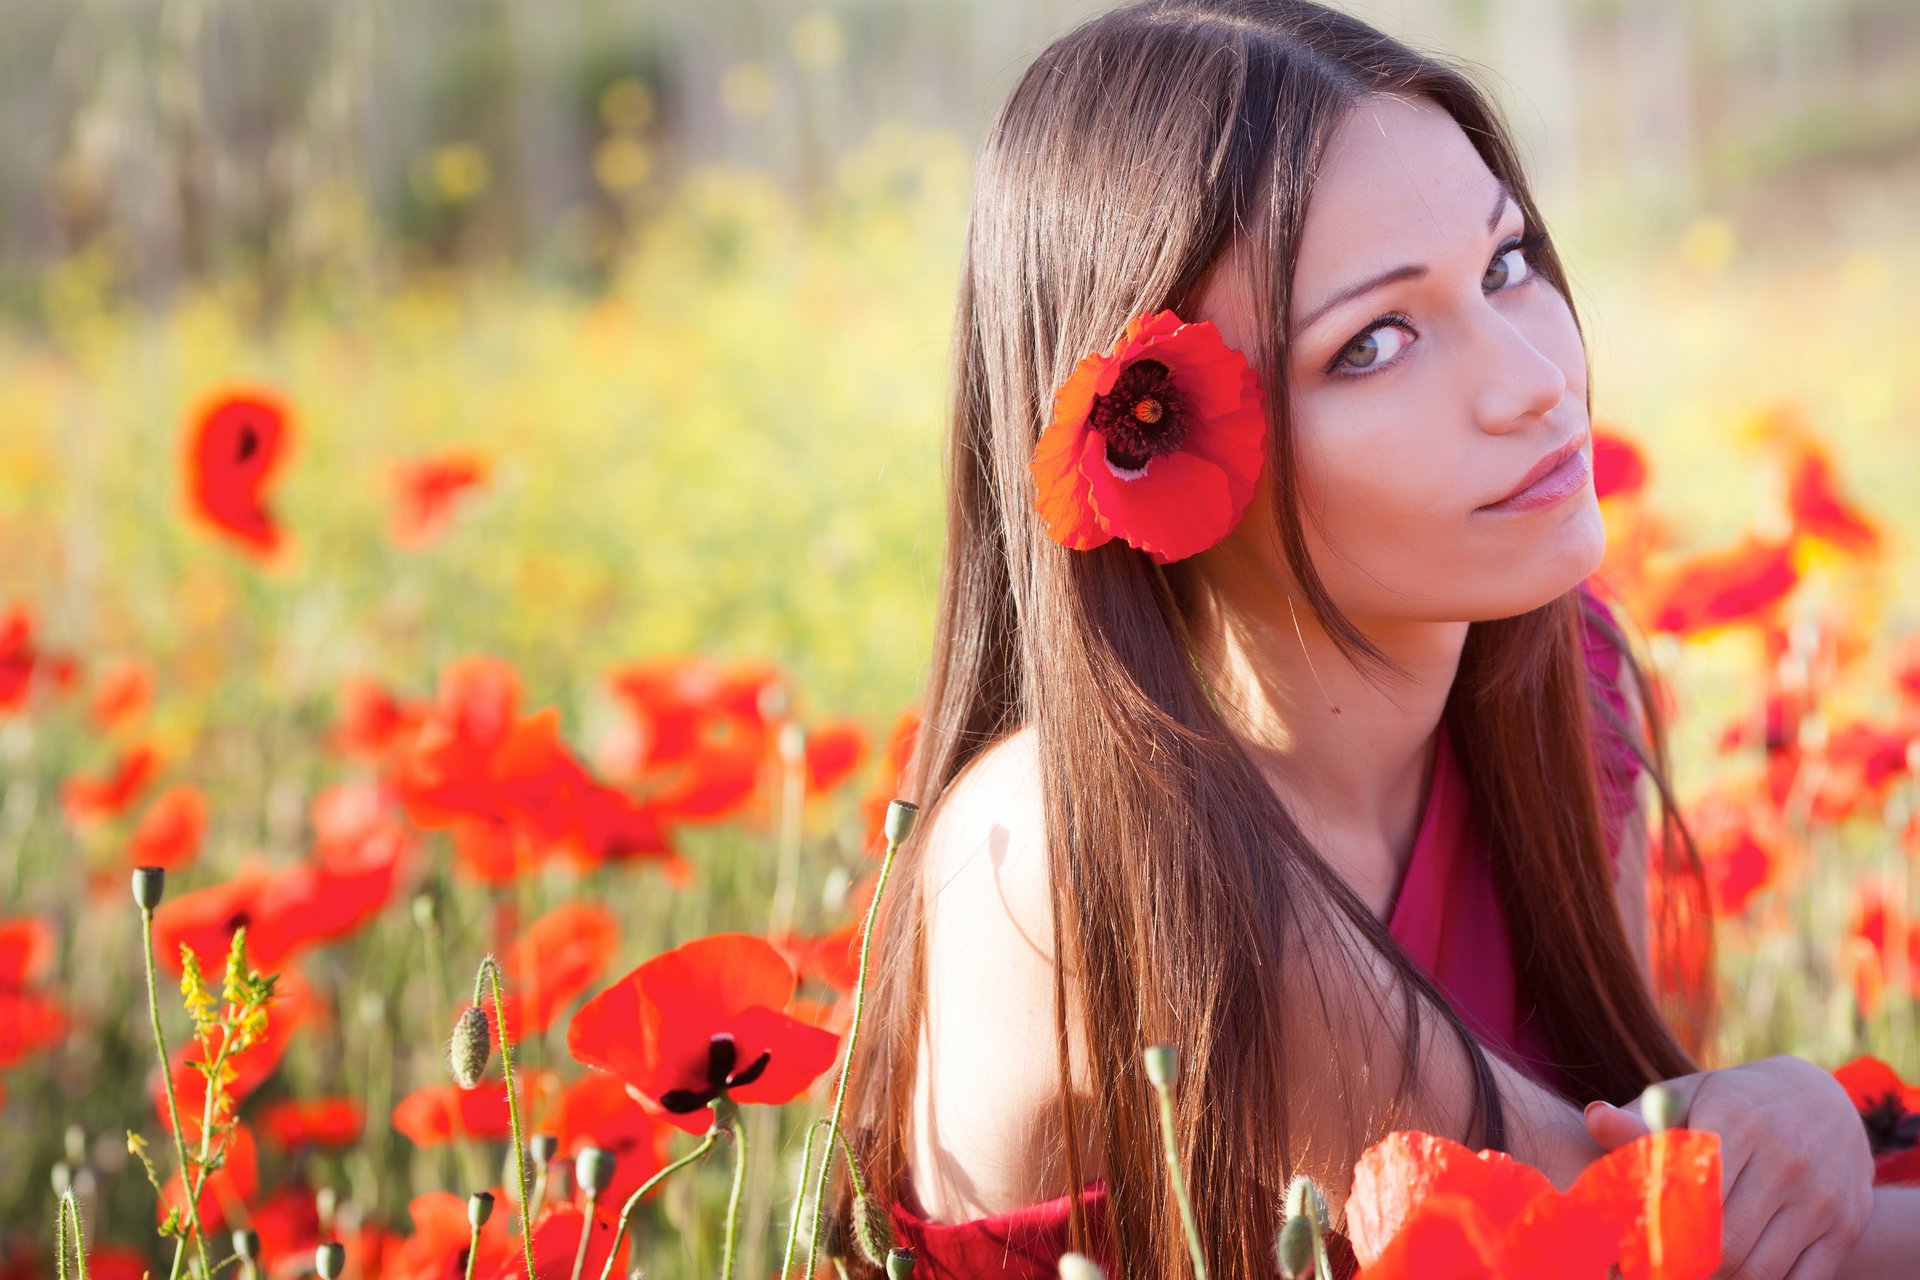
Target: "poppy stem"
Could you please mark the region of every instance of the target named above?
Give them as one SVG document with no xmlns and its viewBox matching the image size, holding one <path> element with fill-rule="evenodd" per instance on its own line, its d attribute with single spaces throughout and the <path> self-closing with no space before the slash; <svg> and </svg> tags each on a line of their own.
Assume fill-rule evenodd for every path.
<svg viewBox="0 0 1920 1280">
<path fill-rule="evenodd" d="M 895 799 L 889 807 L 886 824 L 887 846 L 862 931 L 858 973 L 846 1046 L 832 1110 L 828 1122 L 828 1139 L 816 1181 L 810 1231 L 802 1275 L 811 1276 L 819 1241 L 827 1182 L 835 1154 L 834 1139 L 840 1135 L 839 1125 L 863 1012 L 874 924 L 899 847 L 912 831 L 918 811 L 917 807 Z"/>
<path fill-rule="evenodd" d="M 189 1173 L 188 1155 L 176 1097 L 171 1076 L 170 1062 L 160 1017 L 153 943 L 153 913 L 151 908 L 142 903 L 143 952 L 150 1019 L 153 1029 L 177 1157 L 180 1165 L 182 1193 L 187 1190 Z M 196 1239 L 200 1241 L 203 1269 L 205 1265 L 203 1234 L 197 1211 L 197 1198 L 188 1200 L 186 1207 L 187 1220 Z M 177 1280 L 184 1254 L 185 1239 L 184 1234 L 177 1239 L 169 1280 Z"/>
<path fill-rule="evenodd" d="M 78 1280 L 88 1280 L 88 1272 L 82 1228 L 81 1214 L 70 1185 L 62 1195 L 62 1213 L 70 1224 L 73 1236 L 75 1267 Z M 64 1256 L 65 1230 L 63 1226 L 61 1241 L 61 1252 Z"/>
<path fill-rule="evenodd" d="M 632 1212 L 644 1196 L 667 1177 L 678 1170 L 696 1162 L 712 1149 L 721 1134 L 717 1128 L 710 1128 L 702 1142 L 695 1148 L 658 1171 L 630 1195 L 624 1205 L 616 1226 L 616 1234 L 613 1240 L 599 1280 L 610 1280 Z"/>
<path fill-rule="evenodd" d="M 514 1083 L 510 1042 L 504 1015 L 504 1004 L 499 966 L 492 955 L 484 957 L 476 974 L 473 1004 L 479 1005 L 483 998 L 483 982 L 490 979 L 495 1013 L 495 1021 L 501 1050 L 512 1141 L 514 1145 L 516 1176 L 523 1245 L 527 1270 L 527 1280 L 537 1280 L 533 1259 L 528 1176 L 526 1168 L 526 1148 Z"/>
<path fill-rule="evenodd" d="M 67 1221 L 68 1198 L 64 1195 L 56 1203 L 56 1268 L 57 1280 L 68 1280 L 67 1253 L 67 1242 L 68 1238 Z"/>
<path fill-rule="evenodd" d="M 1176 1061 L 1169 1045 L 1154 1045 L 1147 1050 L 1148 1074 L 1157 1096 L 1162 1141 L 1165 1159 L 1180 1212 L 1196 1280 L 1207 1280 L 1208 1273 L 1200 1243 L 1196 1219 L 1179 1158 L 1172 1095 L 1172 1078 Z"/>
<path fill-rule="evenodd" d="M 586 1200 L 581 1235 L 576 1250 L 576 1254 L 570 1272 L 570 1280 L 581 1280 L 589 1241 L 593 1227 L 594 1215 L 598 1197 L 594 1189 L 589 1188 L 586 1193 Z"/>
<path fill-rule="evenodd" d="M 745 1123 L 735 1114 L 730 1127 L 730 1134 L 735 1148 L 733 1176 L 725 1224 L 721 1280 L 733 1279 L 737 1243 L 739 1210 L 746 1182 L 748 1139 Z M 730 1108 L 733 1104 L 729 1101 L 721 1100 Z"/>
<path fill-rule="evenodd" d="M 824 1121 L 817 1120 L 808 1125 L 803 1146 L 800 1174 L 795 1193 L 795 1201 L 790 1219 L 781 1272 L 781 1280 L 786 1280 L 790 1270 L 799 1224 L 804 1213 L 805 1193 L 811 1168 L 812 1154 L 815 1132 Z"/>
</svg>

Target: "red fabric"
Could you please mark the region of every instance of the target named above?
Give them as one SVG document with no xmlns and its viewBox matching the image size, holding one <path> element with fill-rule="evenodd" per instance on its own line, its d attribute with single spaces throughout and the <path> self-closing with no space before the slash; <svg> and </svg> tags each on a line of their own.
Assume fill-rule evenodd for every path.
<svg viewBox="0 0 1920 1280">
<path fill-rule="evenodd" d="M 1420 824 L 1388 921 L 1389 932 L 1428 973 L 1486 1045 L 1552 1088 L 1564 1083 L 1538 1020 L 1520 1017 L 1508 934 L 1495 896 L 1490 867 L 1471 819 L 1466 780 L 1447 733 L 1440 731 Z M 1034 1280 L 1055 1280 L 1057 1258 L 1069 1248 L 1071 1195 L 1064 1195 L 1005 1213 L 954 1224 L 930 1223 L 908 1182 L 891 1210 L 898 1244 L 916 1250 L 916 1280 L 968 1280 L 981 1276 Z M 1621 820 L 1631 812 L 1638 762 L 1624 741 L 1596 722 L 1594 740 L 1610 856 L 1617 867 Z M 1618 690 L 1619 656 L 1591 624 L 1582 636 L 1588 669 L 1600 694 L 1624 716 L 1626 705 Z M 1112 1268 L 1106 1183 L 1098 1178 L 1085 1185 L 1090 1257 Z M 1336 1234 L 1336 1275 L 1350 1274 L 1352 1255 Z M 1587 595 L 1599 610 L 1610 613 L 1604 604 Z"/>
</svg>

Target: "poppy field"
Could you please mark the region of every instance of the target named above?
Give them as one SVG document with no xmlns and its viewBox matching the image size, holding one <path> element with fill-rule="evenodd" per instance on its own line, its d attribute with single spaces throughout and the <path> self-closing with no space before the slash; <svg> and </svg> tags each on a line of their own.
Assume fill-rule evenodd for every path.
<svg viewBox="0 0 1920 1280">
<path fill-rule="evenodd" d="M 823 1240 L 811 1270 L 812 1188 L 828 1158 L 869 921 L 908 810 L 892 807 L 914 739 L 941 554 L 944 361 L 968 164 L 957 141 L 885 129 L 841 166 L 827 210 L 804 215 L 765 181 L 715 169 L 689 180 L 598 297 L 501 276 L 430 274 L 365 300 L 316 293 L 269 317 L 243 291 L 211 288 L 156 311 L 121 302 L 84 260 L 50 276 L 39 321 L 0 327 L 0 1276 L 383 1276 L 831 1275 L 834 1250 L 885 1252 L 883 1240 Z M 1912 245 L 1745 246 L 1735 225 L 1706 220 L 1651 248 L 1569 225 L 1565 248 L 1595 362 L 1596 478 L 1610 539 L 1600 579 L 1660 679 L 1680 798 L 1706 864 L 1715 953 L 1658 955 L 1662 984 L 1718 983 L 1717 1065 L 1794 1052 L 1838 1073 L 1863 1113 L 1884 1181 L 1920 1180 L 1920 779 L 1920 441 L 1920 347 L 1894 310 L 1920 273 Z M 1719 1239 L 1683 1237 L 1647 1205 L 1692 1196 L 1695 1225 L 1717 1213 L 1718 1151 L 1706 1136 L 1671 1129 L 1614 1153 L 1574 1190 L 1424 1135 L 1396 1135 L 1369 1153 L 1346 1225 L 1366 1276 L 1394 1276 L 1442 1254 L 1505 1276 L 1574 1246 L 1625 1275 L 1709 1275 Z M 1324 1253 L 1310 1187 L 1297 1195 L 1295 1244 Z"/>
</svg>

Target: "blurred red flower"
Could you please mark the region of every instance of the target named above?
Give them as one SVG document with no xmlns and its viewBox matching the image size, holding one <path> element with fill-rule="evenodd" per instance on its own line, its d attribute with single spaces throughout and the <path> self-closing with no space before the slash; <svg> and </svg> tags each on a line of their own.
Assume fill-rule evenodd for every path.
<svg viewBox="0 0 1920 1280">
<path fill-rule="evenodd" d="M 225 1140 L 223 1165 L 206 1176 L 197 1204 L 201 1225 L 209 1234 L 227 1225 L 229 1212 L 250 1202 L 259 1189 L 257 1146 L 251 1131 L 244 1123 L 235 1123 Z M 164 1221 L 169 1208 L 178 1208 L 184 1218 L 188 1199 L 180 1173 L 176 1171 L 168 1178 L 156 1207 L 156 1221 Z M 198 1145 L 191 1149 L 197 1155 Z"/>
<path fill-rule="evenodd" d="M 425 709 L 399 698 L 374 679 L 353 676 L 343 683 L 338 718 L 326 735 L 327 745 L 345 755 L 381 763 L 396 749 L 403 747 L 424 718 Z"/>
<path fill-rule="evenodd" d="M 99 675 L 89 712 L 96 726 L 103 730 L 111 730 L 143 715 L 151 703 L 153 688 L 153 677 L 145 664 L 136 659 L 126 659 L 106 669 Z"/>
<path fill-rule="evenodd" d="M 885 850 L 885 815 L 892 800 L 909 796 L 911 780 L 908 771 L 921 729 L 921 716 L 917 706 L 901 710 L 890 731 L 879 769 L 871 787 L 861 802 L 864 826 L 868 833 L 867 850 L 875 856 L 883 855 Z"/>
<path fill-rule="evenodd" d="M 544 1034 L 562 1009 L 597 979 L 618 950 L 618 922 L 611 911 L 588 902 L 570 902 L 554 908 L 526 927 L 501 955 L 501 966 L 509 987 L 507 1020 L 515 1042 L 529 1034 Z"/>
<path fill-rule="evenodd" d="M 138 820 L 130 837 L 127 866 L 153 866 L 174 870 L 190 866 L 198 855 L 207 822 L 207 807 L 203 796 L 197 787 L 182 785 L 171 788 L 157 796 Z"/>
<path fill-rule="evenodd" d="M 350 1146 L 358 1140 L 364 1125 L 364 1107 L 350 1098 L 289 1099 L 261 1109 L 254 1122 L 267 1140 L 284 1149 L 306 1146 L 328 1148 Z"/>
<path fill-rule="evenodd" d="M 257 387 L 235 387 L 218 392 L 201 403 L 190 416 L 184 460 L 188 512 L 204 525 L 257 559 L 271 559 L 283 544 L 283 532 L 266 505 L 267 491 L 288 456 L 294 439 L 288 405 L 276 391 Z"/>
<path fill-rule="evenodd" d="M 1861 1055 L 1832 1072 L 1861 1113 L 1875 1161 L 1875 1184 L 1920 1183 L 1920 1087 L 1906 1083 L 1887 1063 L 1873 1056 Z"/>
<path fill-rule="evenodd" d="M 460 497 L 486 483 L 490 469 L 489 461 L 475 454 L 451 453 L 398 464 L 394 474 L 396 500 L 391 525 L 391 536 L 398 547 L 418 549 L 435 539 L 444 529 Z"/>
<path fill-rule="evenodd" d="M 1798 405 L 1783 405 L 1766 410 L 1754 424 L 1756 433 L 1783 472 L 1786 513 L 1798 533 L 1855 555 L 1870 556 L 1878 551 L 1882 542 L 1879 528 L 1841 492 L 1830 451 Z"/>
<path fill-rule="evenodd" d="M 1843 948 L 1847 968 L 1851 971 L 1857 1003 L 1863 1016 L 1874 1016 L 1887 985 L 1900 981 L 1903 954 L 1907 994 L 1920 996 L 1920 924 L 1909 916 L 1898 893 L 1880 881 L 1868 879 L 1855 885 L 1856 906 Z"/>
<path fill-rule="evenodd" d="M 619 1079 L 599 1071 L 589 1071 L 566 1089 L 549 1127 L 559 1140 L 561 1156 L 574 1157 L 583 1147 L 595 1146 L 615 1156 L 614 1176 L 601 1200 L 614 1205 L 622 1205 L 629 1196 L 668 1162 L 671 1140 L 680 1130 L 650 1102 L 634 1097 Z"/>
<path fill-rule="evenodd" d="M 0 616 L 0 715 L 11 714 L 25 706 L 38 655 L 35 644 L 33 616 L 24 604 L 13 603 Z"/>
<path fill-rule="evenodd" d="M 1639 1139 L 1594 1161 L 1565 1194 L 1556 1190 L 1546 1176 L 1498 1151 L 1475 1152 L 1448 1139 L 1418 1132 L 1394 1132 L 1366 1151 L 1357 1166 L 1345 1220 L 1364 1280 L 1406 1277 L 1499 1277 L 1503 1280 L 1555 1280 L 1586 1276 L 1602 1280 L 1616 1272 L 1627 1280 L 1706 1280 L 1721 1264 L 1721 1160 L 1717 1134 L 1676 1129 Z"/>
<path fill-rule="evenodd" d="M 130 808 L 159 770 L 160 758 L 150 745 L 141 745 L 130 749 L 120 757 L 109 774 L 100 778 L 76 775 L 67 779 L 62 789 L 63 808 L 69 822 L 76 827 L 86 827 L 121 816 Z"/>
<path fill-rule="evenodd" d="M 505 1080 L 497 1077 L 483 1080 L 474 1089 L 463 1089 L 452 1083 L 420 1087 L 401 1099 L 392 1112 L 393 1128 L 423 1148 L 466 1138 L 489 1140 L 511 1136 Z M 516 1069 L 516 1084 L 521 1092 L 523 1122 L 531 1129 L 548 1115 L 560 1096 L 559 1080 L 550 1072 Z"/>
<path fill-rule="evenodd" d="M 588 1218 L 581 1207 L 561 1200 L 542 1209 L 532 1226 L 533 1271 L 540 1276 L 571 1276 L 583 1229 L 588 1229 Z M 583 1266 L 578 1274 L 590 1280 L 603 1274 L 617 1232 L 618 1202 L 609 1197 L 595 1205 Z M 489 1273 L 491 1280 L 524 1280 L 526 1265 L 522 1255 L 516 1252 Z"/>
<path fill-rule="evenodd" d="M 1637 445 L 1627 438 L 1596 424 L 1592 431 L 1592 470 L 1596 498 L 1620 497 L 1640 492 L 1647 481 L 1648 469 L 1644 456 Z"/>
<path fill-rule="evenodd" d="M 1635 614 L 1646 619 L 1650 629 L 1685 635 L 1743 622 L 1768 620 L 1798 582 L 1798 571 L 1793 561 L 1791 540 L 1773 542 L 1748 535 L 1734 547 L 1691 556 L 1657 576 L 1646 588 L 1646 599 L 1636 604 Z"/>
<path fill-rule="evenodd" d="M 472 1268 L 467 1267 L 471 1230 L 467 1215 L 467 1197 L 449 1192 L 430 1192 L 414 1197 L 408 1205 L 414 1232 L 382 1258 L 381 1280 L 459 1280 L 469 1271 L 490 1276 L 517 1251 L 508 1223 L 512 1215 L 500 1209 L 507 1203 L 502 1186 L 490 1188 L 496 1202 L 496 1210 L 481 1229 Z"/>
<path fill-rule="evenodd" d="M 568 1046 L 576 1059 L 613 1074 L 666 1110 L 670 1122 L 693 1134 L 708 1129 L 707 1103 L 723 1092 L 740 1103 L 782 1104 L 800 1095 L 835 1059 L 839 1037 L 784 1014 L 798 984 L 793 970 L 767 940 L 749 934 L 725 933 L 697 939 L 645 962 L 576 1012 L 568 1029 Z"/>
<path fill-rule="evenodd" d="M 768 939 L 803 980 L 811 978 L 824 983 L 840 994 L 850 994 L 857 983 L 862 925 L 849 923 L 817 937 L 808 937 L 792 931 L 775 935 Z"/>
<path fill-rule="evenodd" d="M 34 989 L 44 978 L 51 962 L 55 939 L 51 927 L 35 916 L 0 921 L 0 1070 L 10 1066 L 29 1054 L 58 1044 L 65 1036 L 70 1022 L 62 1005 L 50 995 Z"/>
<path fill-rule="evenodd" d="M 350 858 L 334 850 L 329 857 L 272 868 L 254 859 L 244 864 L 227 881 L 164 901 L 154 914 L 157 959 L 172 972 L 179 973 L 179 947 L 183 942 L 216 968 L 235 930 L 247 925 L 250 958 L 261 971 L 269 973 L 311 947 L 348 936 L 372 919 L 394 896 L 400 848 L 367 845 Z"/>
</svg>

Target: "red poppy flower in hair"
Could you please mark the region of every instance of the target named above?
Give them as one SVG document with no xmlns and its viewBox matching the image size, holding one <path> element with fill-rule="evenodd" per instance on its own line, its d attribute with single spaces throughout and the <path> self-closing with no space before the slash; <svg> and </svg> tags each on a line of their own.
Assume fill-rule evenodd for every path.
<svg viewBox="0 0 1920 1280">
<path fill-rule="evenodd" d="M 1037 508 L 1054 540 L 1073 550 L 1089 550 L 1117 537 L 1165 565 L 1215 545 L 1233 529 L 1248 507 L 1265 454 L 1266 423 L 1261 382 L 1242 354 L 1225 344 L 1212 322 L 1186 323 L 1169 309 L 1135 316 L 1110 350 L 1083 358 L 1055 396 L 1052 420 L 1037 442 L 1031 466 L 1038 488 Z"/>
</svg>

